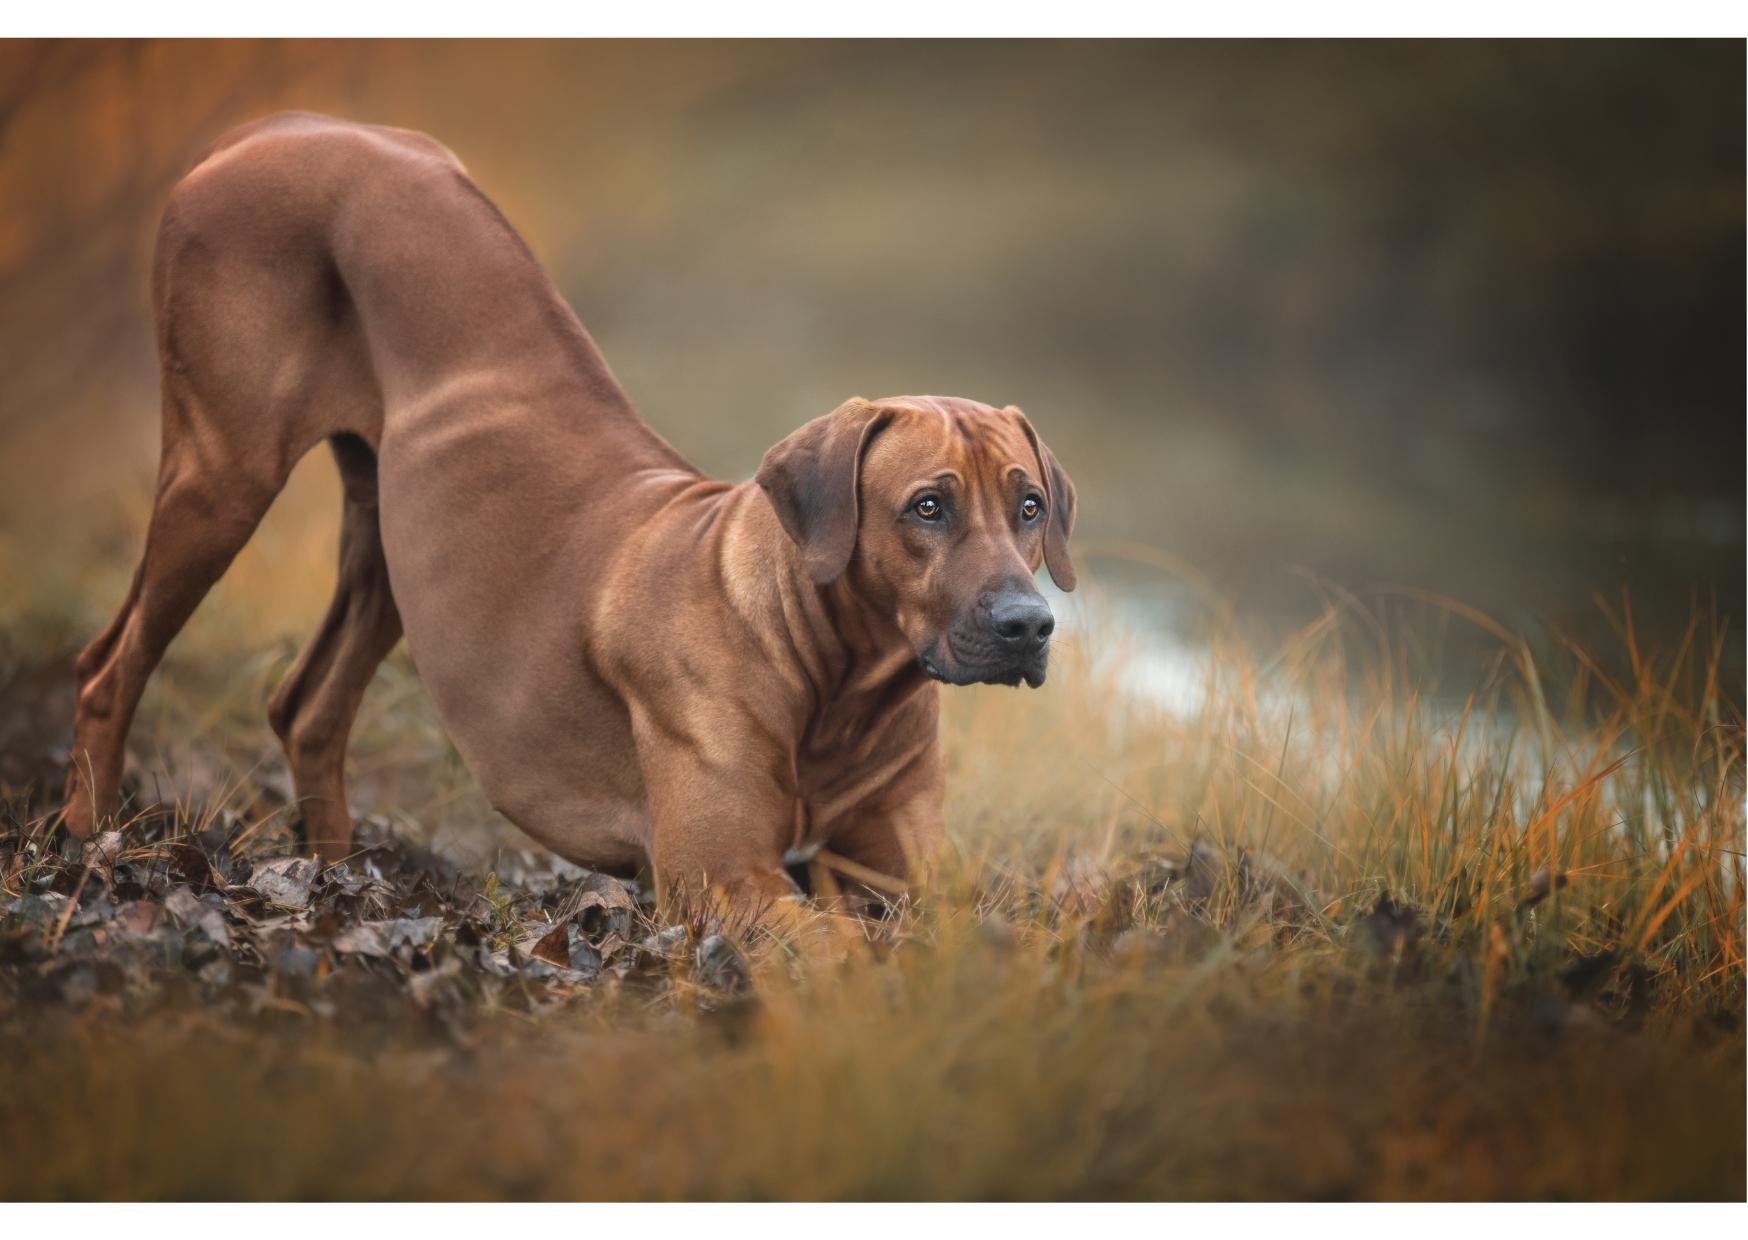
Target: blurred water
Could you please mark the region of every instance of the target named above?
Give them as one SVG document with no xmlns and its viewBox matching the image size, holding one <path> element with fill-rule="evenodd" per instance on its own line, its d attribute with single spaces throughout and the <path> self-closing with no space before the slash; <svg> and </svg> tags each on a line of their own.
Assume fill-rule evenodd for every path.
<svg viewBox="0 0 1748 1240">
<path fill-rule="evenodd" d="M 1039 585 L 1057 618 L 1058 640 L 1080 646 L 1096 670 L 1107 670 L 1113 663 L 1121 666 L 1124 689 L 1178 717 L 1193 718 L 1206 703 L 1214 670 L 1211 650 L 1185 636 L 1179 625 L 1189 601 L 1170 590 L 1106 584 L 1066 594 L 1041 576 Z"/>
</svg>

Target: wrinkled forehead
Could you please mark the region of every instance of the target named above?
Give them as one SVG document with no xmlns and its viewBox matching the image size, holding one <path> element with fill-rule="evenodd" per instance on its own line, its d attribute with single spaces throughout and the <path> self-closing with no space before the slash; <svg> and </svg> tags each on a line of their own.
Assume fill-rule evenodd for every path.
<svg viewBox="0 0 1748 1240">
<path fill-rule="evenodd" d="M 1037 456 L 1015 413 L 966 400 L 932 397 L 896 397 L 874 402 L 894 414 L 890 422 L 873 440 L 862 466 L 865 479 L 902 485 L 951 470 L 973 488 L 1000 486 L 1016 465 L 1029 480 L 1038 478 Z"/>
</svg>

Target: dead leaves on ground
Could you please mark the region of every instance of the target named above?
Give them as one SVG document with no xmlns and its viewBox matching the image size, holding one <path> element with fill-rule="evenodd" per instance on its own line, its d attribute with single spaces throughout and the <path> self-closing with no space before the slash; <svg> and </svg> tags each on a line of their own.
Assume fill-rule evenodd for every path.
<svg viewBox="0 0 1748 1240">
<path fill-rule="evenodd" d="M 479 1013 L 503 1010 L 532 1014 L 562 1008 L 598 991 L 641 985 L 654 997 L 680 986 L 707 1003 L 745 990 L 748 972 L 738 945 L 725 937 L 658 923 L 636 885 L 547 858 L 517 854 L 506 867 L 514 881 L 464 873 L 411 842 L 381 838 L 350 859 L 325 868 L 306 856 L 252 856 L 235 824 L 164 836 L 165 817 L 145 816 L 123 831 L 50 850 L 22 830 L 0 836 L 0 1021 L 25 1009 L 107 1003 L 120 1008 L 193 998 L 236 1014 L 340 1021 L 405 1020 L 408 1013 L 460 1035 Z"/>
<path fill-rule="evenodd" d="M 637 885 L 528 852 L 503 856 L 497 872 L 469 873 L 375 824 L 369 845 L 348 860 L 324 868 L 308 857 L 258 854 L 273 847 L 222 814 L 195 832 L 168 815 L 143 815 L 123 831 L 45 852 L 38 835 L 0 828 L 0 1025 L 26 1008 L 188 1001 L 235 1014 L 382 1024 L 415 1020 L 461 1036 L 486 1012 L 540 1014 L 627 988 L 656 1007 L 668 999 L 718 1005 L 752 992 L 757 971 L 742 948 L 769 938 L 698 917 L 663 925 Z M 1197 842 L 1180 855 L 1152 854 L 1114 864 L 1071 855 L 1038 870 L 989 862 L 967 893 L 986 945 L 1010 952 L 1022 938 L 1074 960 L 1110 959 L 1122 967 L 1194 967 L 1217 956 L 1276 955 L 1297 943 L 1348 953 L 1356 974 L 1390 987 L 1442 978 L 1465 1007 L 1487 1002 L 1522 950 L 1522 927 L 1493 921 L 1482 964 L 1460 943 L 1461 926 L 1383 892 L 1333 899 L 1305 876 L 1258 852 Z M 1649 992 L 1643 976 L 1626 992 L 1615 955 L 1587 972 L 1567 954 L 1564 972 L 1537 978 L 1517 968 L 1527 986 L 1562 1001 L 1643 1008 Z M 877 952 L 908 942 L 926 951 L 929 935 L 909 912 L 860 926 Z M 1543 869 L 1531 875 L 1500 915 L 1521 921 L 1568 881 Z"/>
</svg>

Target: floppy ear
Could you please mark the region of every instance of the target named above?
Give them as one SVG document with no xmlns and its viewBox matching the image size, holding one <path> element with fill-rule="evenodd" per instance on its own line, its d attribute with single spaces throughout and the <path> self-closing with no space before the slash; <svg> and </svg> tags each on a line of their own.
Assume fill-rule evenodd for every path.
<svg viewBox="0 0 1748 1240">
<path fill-rule="evenodd" d="M 1075 521 L 1076 497 L 1074 487 L 1052 452 L 1043 442 L 1022 411 L 1011 405 L 1007 410 L 1017 417 L 1039 460 L 1046 492 L 1048 515 L 1045 537 L 1045 562 L 1056 585 L 1064 591 L 1072 591 L 1076 583 L 1076 572 L 1068 551 L 1068 542 Z"/>
<path fill-rule="evenodd" d="M 853 555 L 858 525 L 858 479 L 860 463 L 868 442 L 891 415 L 858 396 L 831 413 L 808 423 L 766 452 L 755 480 L 768 497 L 786 533 L 800 549 L 803 564 L 813 581 L 824 586 L 844 573 Z"/>
</svg>

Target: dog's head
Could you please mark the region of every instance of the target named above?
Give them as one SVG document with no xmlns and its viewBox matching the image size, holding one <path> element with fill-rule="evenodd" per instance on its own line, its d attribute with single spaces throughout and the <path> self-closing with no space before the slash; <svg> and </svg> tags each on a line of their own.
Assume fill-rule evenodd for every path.
<svg viewBox="0 0 1748 1240">
<path fill-rule="evenodd" d="M 800 429 L 767 452 L 757 478 L 813 580 L 824 585 L 846 576 L 859 593 L 896 620 L 928 675 L 949 683 L 1043 684 L 1054 617 L 1032 581 L 1041 562 L 1064 591 L 1076 584 L 1067 544 L 1075 517 L 1075 490 L 1053 455 L 1018 408 L 998 409 L 958 398 L 896 397 L 872 402 L 857 398 Z"/>
</svg>

